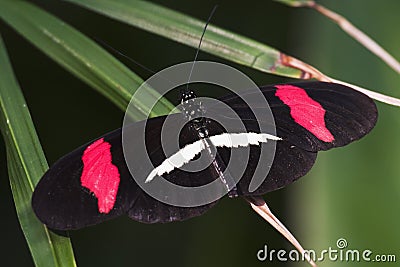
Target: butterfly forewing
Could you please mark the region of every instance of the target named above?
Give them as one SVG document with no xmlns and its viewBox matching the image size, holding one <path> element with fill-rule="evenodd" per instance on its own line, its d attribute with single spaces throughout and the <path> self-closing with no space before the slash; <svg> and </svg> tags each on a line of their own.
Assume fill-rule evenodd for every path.
<svg viewBox="0 0 400 267">
<path fill-rule="evenodd" d="M 119 180 L 116 197 L 110 210 L 106 212 L 99 212 L 98 198 L 91 189 L 83 186 L 81 179 L 83 172 L 84 166 L 82 158 L 85 152 L 93 142 L 79 148 L 60 159 L 47 171 L 37 185 L 33 194 L 32 203 L 33 209 L 40 220 L 50 228 L 60 230 L 76 229 L 95 224 L 121 215 L 127 212 L 131 205 L 138 189 L 129 177 L 128 170 L 120 163 L 123 162 L 122 148 L 120 144 L 121 131 L 117 130 L 99 139 L 110 145 L 110 152 L 112 156 L 112 164 L 118 166 Z M 109 177 L 106 177 L 107 181 L 101 181 L 107 184 Z M 99 179 L 99 177 L 91 176 L 95 179 Z M 103 167 L 111 167 L 106 165 Z"/>
<path fill-rule="evenodd" d="M 275 120 L 277 135 L 285 140 L 302 149 L 315 152 L 332 148 L 346 145 L 353 141 L 358 140 L 370 132 L 375 125 L 377 120 L 377 109 L 375 103 L 367 96 L 349 87 L 333 83 L 319 82 L 301 82 L 267 86 L 261 87 L 260 89 L 270 105 Z M 254 121 L 254 116 L 251 112 L 251 109 L 264 108 L 256 103 L 251 103 L 247 105 L 237 96 L 233 95 L 229 95 L 220 99 L 238 112 L 241 118 L 247 121 Z M 279 88 L 281 88 L 281 94 L 279 94 Z M 318 113 L 320 116 L 313 116 Z"/>
</svg>

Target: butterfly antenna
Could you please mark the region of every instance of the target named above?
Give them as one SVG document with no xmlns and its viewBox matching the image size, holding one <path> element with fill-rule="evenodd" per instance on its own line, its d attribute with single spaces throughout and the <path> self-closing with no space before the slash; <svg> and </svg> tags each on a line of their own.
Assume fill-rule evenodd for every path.
<svg viewBox="0 0 400 267">
<path fill-rule="evenodd" d="M 104 46 L 108 48 L 110 50 L 128 60 L 138 66 L 142 68 L 150 73 L 155 74 L 156 72 L 142 64 L 126 55 L 118 50 L 109 45 L 105 42 L 102 40 L 98 38 L 94 37 L 95 40 L 100 43 Z"/>
<path fill-rule="evenodd" d="M 195 57 L 190 71 L 186 88 L 186 92 L 189 92 L 189 85 L 194 68 L 195 64 L 196 61 L 199 53 L 202 41 L 206 31 L 207 27 L 210 22 L 210 21 L 218 6 L 219 5 L 215 5 L 210 14 L 208 18 L 202 33 L 198 47 L 196 51 Z"/>
<path fill-rule="evenodd" d="M 108 49 L 126 59 L 138 66 L 142 68 L 152 74 L 156 74 L 156 72 L 137 61 L 126 55 L 118 50 L 107 44 L 107 43 L 100 39 L 95 37 L 92 37 L 99 43 L 100 43 Z M 174 84 L 174 83 L 166 78 L 159 76 L 161 78 L 167 82 Z"/>
</svg>

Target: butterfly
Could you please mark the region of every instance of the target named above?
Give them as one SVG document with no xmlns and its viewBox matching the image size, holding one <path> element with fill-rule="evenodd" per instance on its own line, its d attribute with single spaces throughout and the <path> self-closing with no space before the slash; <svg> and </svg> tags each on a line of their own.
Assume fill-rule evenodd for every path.
<svg viewBox="0 0 400 267">
<path fill-rule="evenodd" d="M 231 197 L 243 197 L 260 196 L 289 185 L 310 171 L 319 152 L 346 145 L 367 135 L 375 126 L 378 113 L 375 103 L 367 96 L 349 87 L 340 84 L 312 81 L 264 86 L 259 88 L 260 95 L 268 102 L 274 121 L 266 120 L 266 125 L 274 125 L 277 131 L 265 132 L 260 125 L 264 121 L 254 115 L 254 108 L 261 114 L 267 113 L 267 109 L 257 103 L 247 103 L 238 95 L 230 94 L 216 100 L 232 110 L 237 116 L 225 116 L 219 105 L 202 106 L 195 102 L 196 97 L 193 91 L 185 91 L 180 95 L 185 108 L 179 113 L 152 118 L 130 124 L 126 129 L 119 129 L 104 135 L 82 146 L 60 158 L 44 175 L 35 188 L 32 199 L 32 207 L 39 220 L 53 230 L 72 230 L 94 225 L 119 216 L 126 215 L 133 220 L 145 223 L 163 223 L 183 220 L 202 215 L 217 203 L 219 199 L 212 199 L 199 205 L 173 205 L 149 194 L 143 187 L 163 181 L 189 188 L 196 188 L 215 182 Z M 180 132 L 173 135 L 176 139 L 176 151 L 163 151 L 163 143 L 174 142 L 163 137 L 163 132 L 174 131 L 179 124 Z M 228 129 L 217 120 L 206 118 L 209 113 L 226 120 L 240 123 L 244 127 Z M 260 173 L 263 179 L 256 185 L 251 183 L 259 165 L 268 165 L 266 173 Z M 275 152 L 268 164 L 261 160 L 264 148 Z M 242 173 L 226 172 L 231 161 L 233 166 L 243 164 Z M 123 134 L 131 140 L 127 149 L 123 147 Z M 178 194 L 174 196 L 164 196 L 165 200 L 181 198 Z M 125 153 L 133 155 L 131 162 L 127 163 Z M 195 169 L 204 162 L 208 163 L 204 168 Z M 143 164 L 143 158 L 147 159 L 152 164 Z M 184 168 L 191 165 L 195 171 Z"/>
</svg>

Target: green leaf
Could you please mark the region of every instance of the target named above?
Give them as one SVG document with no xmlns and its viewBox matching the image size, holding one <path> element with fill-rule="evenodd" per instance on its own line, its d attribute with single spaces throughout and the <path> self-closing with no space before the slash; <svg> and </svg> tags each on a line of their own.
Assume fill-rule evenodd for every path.
<svg viewBox="0 0 400 267">
<path fill-rule="evenodd" d="M 48 166 L 36 133 L 30 114 L 21 91 L 14 76 L 1 36 L 0 37 L 0 71 L 1 75 L 0 84 L 0 126 L 5 142 L 7 154 L 8 170 L 12 192 L 18 217 L 33 258 L 36 266 L 76 266 L 71 244 L 68 238 L 56 235 L 48 230 L 36 217 L 31 207 L 31 198 L 34 187 L 40 178 L 48 168 Z"/>
<path fill-rule="evenodd" d="M 205 22 L 180 13 L 146 1 L 114 0 L 115 1 L 103 0 L 67 0 L 67 1 L 87 8 L 115 19 L 176 41 L 197 48 L 203 30 L 205 25 Z M 277 50 L 258 42 L 209 24 L 200 49 L 212 54 L 262 71 L 279 75 L 297 78 L 302 77 L 303 72 L 295 67 L 290 67 L 286 62 L 287 56 Z"/>
<path fill-rule="evenodd" d="M 113 102 L 119 107 L 124 110 L 129 102 L 133 93 L 144 81 L 94 42 L 64 22 L 33 5 L 25 1 L 4 0 L 0 2 L 0 17 L 22 35 L 47 55 L 82 80 L 101 93 Z M 149 107 L 144 103 L 150 99 L 159 98 L 159 94 L 154 89 L 148 88 L 143 99 L 134 99 L 134 105 L 140 113 L 145 114 Z M 158 104 L 152 110 L 151 116 L 161 115 L 169 112 L 173 107 L 166 99 L 162 98 Z M 140 114 L 136 114 L 136 119 L 144 118 Z"/>
</svg>

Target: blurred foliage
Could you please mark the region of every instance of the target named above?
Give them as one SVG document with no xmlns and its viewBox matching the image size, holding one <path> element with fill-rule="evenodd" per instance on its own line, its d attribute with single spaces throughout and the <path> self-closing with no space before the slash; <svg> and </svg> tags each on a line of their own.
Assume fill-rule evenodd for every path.
<svg viewBox="0 0 400 267">
<path fill-rule="evenodd" d="M 396 162 L 400 145 L 399 135 L 400 129 L 398 109 L 378 102 L 379 116 L 377 126 L 366 138 L 349 146 L 320 154 L 316 165 L 308 179 L 303 179 L 287 191 L 297 197 L 290 199 L 290 210 L 296 214 L 291 221 L 303 222 L 296 227 L 303 237 L 306 246 L 320 251 L 329 247 L 337 250 L 336 241 L 340 238 L 346 238 L 348 245 L 346 249 L 371 250 L 373 253 L 371 258 L 378 254 L 395 254 L 399 260 L 400 232 L 398 225 L 400 217 L 396 207 L 400 199 L 400 169 Z M 337 26 L 317 14 L 310 14 L 310 16 L 298 17 L 299 27 L 308 31 L 295 32 L 294 37 L 302 42 L 295 53 L 306 53 L 309 61 L 329 75 L 390 95 L 400 97 L 400 76 L 363 47 L 341 31 Z M 398 23 L 398 13 L 400 9 L 400 2 L 396 1 L 358 1 L 317 1 L 348 19 L 378 42 L 396 58 L 400 58 L 399 44 L 400 37 L 389 30 L 391 25 Z M 339 263 L 326 261 L 320 266 L 338 266 Z M 381 263 L 387 266 L 395 266 L 395 263 Z M 365 266 L 365 262 L 359 262 L 359 266 Z M 348 265 L 357 266 L 356 262 Z"/>
</svg>

